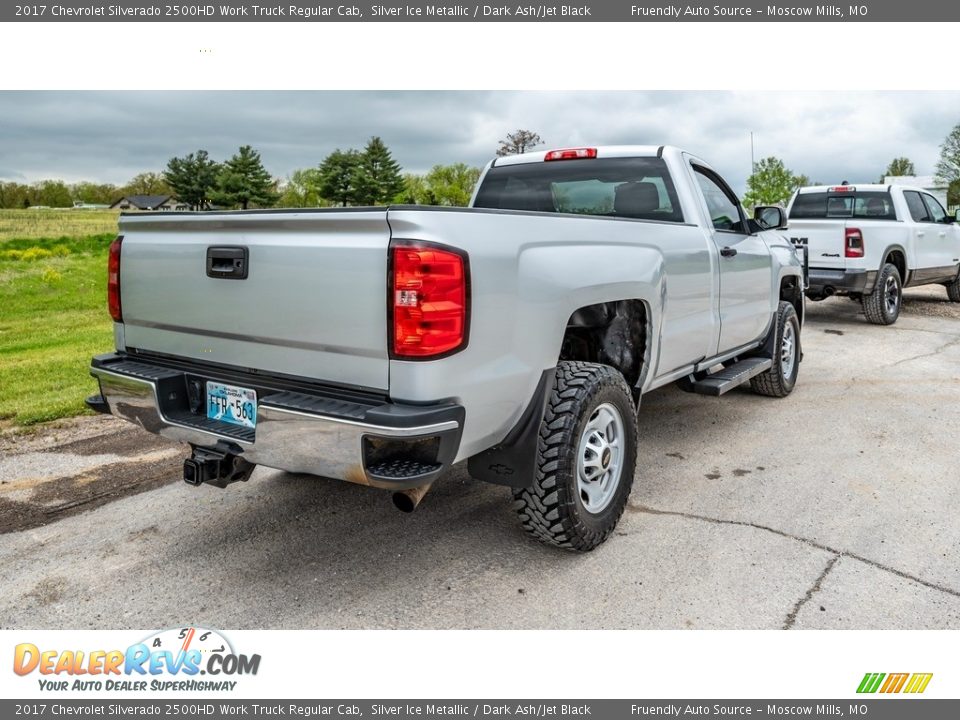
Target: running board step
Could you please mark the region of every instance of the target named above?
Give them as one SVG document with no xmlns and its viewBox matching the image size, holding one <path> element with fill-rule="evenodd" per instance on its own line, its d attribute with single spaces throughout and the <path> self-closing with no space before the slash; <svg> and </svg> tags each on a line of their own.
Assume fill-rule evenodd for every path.
<svg viewBox="0 0 960 720">
<path fill-rule="evenodd" d="M 747 358 L 693 383 L 692 388 L 695 393 L 712 396 L 719 396 L 735 388 L 772 367 L 773 361 L 769 358 Z"/>
</svg>

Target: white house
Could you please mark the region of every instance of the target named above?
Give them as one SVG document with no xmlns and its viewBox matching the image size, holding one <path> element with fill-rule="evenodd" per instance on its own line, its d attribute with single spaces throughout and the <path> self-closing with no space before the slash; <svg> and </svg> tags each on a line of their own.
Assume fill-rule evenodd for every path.
<svg viewBox="0 0 960 720">
<path fill-rule="evenodd" d="M 151 211 L 159 210 L 164 211 L 174 210 L 178 211 L 189 210 L 189 206 L 178 201 L 170 195 L 129 195 L 120 198 L 111 205 L 110 209 L 119 209 L 126 212 Z"/>
<path fill-rule="evenodd" d="M 925 190 L 938 199 L 944 208 L 948 208 L 947 198 L 948 188 L 947 184 L 937 180 L 934 176 L 886 176 L 884 180 L 884 184 L 902 185 L 908 185 L 921 188 Z"/>
</svg>

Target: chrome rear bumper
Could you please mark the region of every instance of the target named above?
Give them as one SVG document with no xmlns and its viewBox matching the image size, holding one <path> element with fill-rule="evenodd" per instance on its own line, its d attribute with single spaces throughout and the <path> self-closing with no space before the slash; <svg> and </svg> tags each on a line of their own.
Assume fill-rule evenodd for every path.
<svg viewBox="0 0 960 720">
<path fill-rule="evenodd" d="M 101 398 L 93 398 L 87 403 L 171 440 L 243 456 L 248 462 L 291 472 L 305 473 L 391 489 L 414 487 L 434 481 L 456 456 L 463 424 L 464 409 L 453 404 L 424 407 L 387 403 L 376 404 L 334 397 L 282 390 L 259 390 L 256 431 L 209 419 L 189 403 L 188 381 L 201 382 L 195 378 L 232 382 L 212 369 L 199 366 L 186 371 L 113 354 L 94 358 L 90 373 L 99 381 Z"/>
</svg>

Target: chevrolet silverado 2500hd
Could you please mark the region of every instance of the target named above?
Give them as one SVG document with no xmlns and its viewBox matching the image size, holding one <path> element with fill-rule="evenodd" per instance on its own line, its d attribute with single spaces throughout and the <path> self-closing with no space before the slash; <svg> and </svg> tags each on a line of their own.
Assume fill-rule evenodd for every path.
<svg viewBox="0 0 960 720">
<path fill-rule="evenodd" d="M 862 304 L 867 321 L 888 326 L 896 321 L 900 312 L 903 288 L 927 284 L 944 284 L 951 302 L 960 302 L 960 229 L 954 216 L 948 215 L 938 200 L 923 189 L 894 185 L 842 185 L 800 188 L 789 206 L 790 234 L 793 242 L 807 247 L 809 255 L 809 298 L 819 300 L 834 294 L 847 295 Z"/>
<path fill-rule="evenodd" d="M 776 208 L 757 209 L 767 223 L 747 217 L 729 185 L 704 161 L 671 147 L 602 147 L 556 150 L 495 159 L 484 169 L 470 208 L 400 207 L 124 215 L 109 257 L 108 297 L 117 352 L 93 358 L 91 370 L 101 391 L 87 403 L 194 449 L 183 470 L 187 483 L 220 485 L 247 479 L 254 464 L 392 489 L 397 506 L 411 511 L 443 470 L 463 459 L 475 478 L 512 487 L 517 512 L 527 532 L 544 542 L 576 550 L 590 550 L 609 536 L 623 511 L 633 481 L 637 449 L 637 412 L 642 394 L 669 383 L 714 396 L 748 381 L 761 395 L 789 395 L 799 373 L 804 269 L 783 229 L 786 213 Z"/>
</svg>

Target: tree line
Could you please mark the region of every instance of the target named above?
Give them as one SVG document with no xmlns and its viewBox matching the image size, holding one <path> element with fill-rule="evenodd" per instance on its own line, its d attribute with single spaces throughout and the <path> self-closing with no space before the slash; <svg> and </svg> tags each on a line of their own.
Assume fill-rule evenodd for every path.
<svg viewBox="0 0 960 720">
<path fill-rule="evenodd" d="M 165 177 L 175 196 L 195 209 L 217 207 L 296 207 L 365 206 L 395 204 L 416 204 L 462 206 L 467 205 L 481 170 L 462 163 L 435 166 L 425 174 L 404 173 L 381 137 L 373 136 L 363 149 L 335 149 L 316 166 L 295 170 L 283 183 L 272 179 L 263 167 L 258 153 L 247 146 L 222 166 L 217 166 L 203 150 L 170 161 Z"/>
<path fill-rule="evenodd" d="M 223 163 L 216 161 L 203 149 L 170 159 L 164 171 L 140 173 L 123 185 L 90 182 L 66 183 L 61 180 L 44 180 L 29 184 L 0 181 L 0 208 L 26 208 L 38 206 L 65 208 L 75 204 L 110 205 L 123 197 L 133 195 L 168 195 L 195 210 L 214 208 L 310 207 L 411 204 L 463 206 L 468 203 L 481 170 L 463 163 L 436 165 L 425 174 L 404 173 L 381 138 L 374 136 L 363 149 L 334 150 L 316 166 L 295 170 L 284 180 L 276 179 L 265 169 L 259 152 L 247 144 Z M 538 134 L 525 130 L 518 130 L 499 142 L 497 155 L 523 152 L 542 142 Z"/>
<path fill-rule="evenodd" d="M 76 202 L 110 205 L 125 195 L 170 195 L 193 209 L 226 208 L 355 206 L 397 204 L 464 206 L 468 203 L 481 170 L 463 163 L 436 165 L 424 174 L 405 173 L 381 138 L 373 136 L 362 149 L 336 149 L 315 166 L 294 171 L 284 180 L 275 179 L 264 167 L 259 153 L 248 144 L 224 162 L 214 161 L 205 149 L 170 159 L 164 172 L 141 172 L 124 185 L 89 182 L 68 184 L 60 180 L 45 180 L 33 183 L 0 182 L 0 208 L 24 208 L 33 206 L 70 207 Z M 807 175 L 791 171 L 780 158 L 771 155 L 754 164 L 743 200 L 745 206 L 785 204 L 796 189 L 813 183 Z M 942 144 L 934 175 L 948 187 L 948 205 L 960 205 L 960 124 L 956 125 Z M 499 156 L 522 153 L 544 143 L 536 132 L 520 129 L 500 140 L 495 153 Z M 916 175 L 914 164 L 907 156 L 892 159 L 878 182 L 891 175 Z"/>
<path fill-rule="evenodd" d="M 137 175 L 124 185 L 91 182 L 87 181 L 69 184 L 61 180 L 44 180 L 29 184 L 24 183 L 0 181 L 0 208 L 14 209 L 44 206 L 57 208 L 70 207 L 76 202 L 99 205 L 110 205 L 121 197 L 128 195 L 172 195 L 170 187 L 166 183 L 161 172 L 145 172 Z"/>
</svg>

